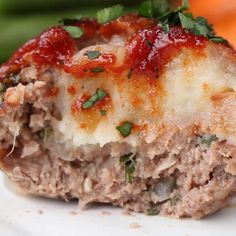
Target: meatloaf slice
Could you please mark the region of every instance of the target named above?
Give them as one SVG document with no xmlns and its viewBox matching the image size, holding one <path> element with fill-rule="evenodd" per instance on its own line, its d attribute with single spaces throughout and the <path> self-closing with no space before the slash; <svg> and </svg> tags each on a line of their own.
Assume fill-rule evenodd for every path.
<svg viewBox="0 0 236 236">
<path fill-rule="evenodd" d="M 171 26 L 169 32 L 165 32 L 154 20 L 143 18 L 136 15 L 127 15 L 105 25 L 100 25 L 94 20 L 83 20 L 77 23 L 84 29 L 84 35 L 78 40 L 73 39 L 63 27 L 53 27 L 23 46 L 0 70 L 1 84 L 0 130 L 1 149 L 0 154 L 0 166 L 7 176 L 25 192 L 36 195 L 67 200 L 78 199 L 81 207 L 94 202 L 110 203 L 127 209 L 152 215 L 157 214 L 178 217 L 190 217 L 199 218 L 214 212 L 223 207 L 236 192 L 236 61 L 235 52 L 227 46 L 209 41 L 205 36 L 198 36 L 179 26 Z"/>
</svg>

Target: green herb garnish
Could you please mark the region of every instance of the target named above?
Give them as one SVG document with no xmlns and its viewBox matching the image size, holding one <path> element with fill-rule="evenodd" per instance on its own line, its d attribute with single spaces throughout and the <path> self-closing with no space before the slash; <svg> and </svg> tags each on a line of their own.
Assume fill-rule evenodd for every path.
<svg viewBox="0 0 236 236">
<path fill-rule="evenodd" d="M 99 66 L 100 67 L 91 68 L 90 71 L 94 73 L 100 73 L 105 71 L 105 69 L 104 68 Z"/>
<path fill-rule="evenodd" d="M 139 12 L 140 15 L 150 18 L 156 18 L 163 29 L 165 33 L 169 32 L 170 25 L 179 25 L 186 29 L 190 30 L 194 34 L 207 37 L 210 40 L 216 43 L 223 43 L 228 44 L 227 40 L 226 40 L 221 37 L 216 36 L 213 28 L 204 17 L 198 17 L 194 18 L 192 14 L 188 12 L 189 8 L 189 4 L 188 0 L 182 0 L 182 5 L 175 10 L 171 10 L 169 6 L 169 0 L 148 0 L 143 3 L 140 7 Z"/>
<path fill-rule="evenodd" d="M 146 211 L 146 215 L 153 216 L 157 215 L 161 212 L 157 209 L 155 208 L 151 208 Z"/>
<path fill-rule="evenodd" d="M 84 54 L 91 60 L 98 58 L 101 54 L 101 52 L 97 50 L 93 50 L 95 51 L 88 51 Z"/>
<path fill-rule="evenodd" d="M 121 5 L 119 4 L 112 7 L 106 8 L 105 8 L 97 12 L 97 19 L 99 23 L 103 24 L 108 22 L 114 20 L 123 14 L 124 7 Z"/>
<path fill-rule="evenodd" d="M 139 14 L 142 16 L 150 18 L 157 18 L 155 17 L 160 16 L 168 11 L 169 11 L 169 1 L 165 0 L 147 0 L 149 1 L 144 1 L 141 5 L 139 9 Z"/>
<path fill-rule="evenodd" d="M 102 116 L 106 116 L 107 111 L 105 110 L 100 110 L 100 115 Z"/>
<path fill-rule="evenodd" d="M 170 203 L 173 207 L 174 206 L 181 200 L 181 195 L 177 194 L 170 199 Z"/>
<path fill-rule="evenodd" d="M 63 26 L 64 30 L 66 30 L 73 38 L 77 39 L 81 37 L 84 33 L 82 29 L 80 27 L 76 26 Z"/>
<path fill-rule="evenodd" d="M 215 136 L 217 135 L 204 135 L 201 140 L 202 145 L 203 144 L 206 144 L 208 147 L 212 145 L 210 144 L 215 141 L 216 141 L 220 140 Z"/>
<path fill-rule="evenodd" d="M 94 95 L 91 96 L 87 101 L 83 102 L 82 107 L 84 109 L 88 109 L 92 107 L 93 107 L 96 102 L 100 101 L 108 95 L 103 89 L 99 88 Z"/>
<path fill-rule="evenodd" d="M 39 134 L 40 138 L 44 139 L 44 140 L 48 138 L 52 135 L 53 131 L 51 127 L 48 126 L 46 127 L 45 128 L 41 130 Z"/>
<path fill-rule="evenodd" d="M 128 153 L 130 154 L 125 155 L 120 158 L 120 163 L 125 169 L 125 177 L 126 183 L 132 183 L 133 181 L 133 175 L 135 171 L 136 162 L 135 159 L 135 155 L 132 153 Z"/>
<path fill-rule="evenodd" d="M 126 136 L 130 135 L 131 132 L 133 127 L 133 123 L 129 122 L 130 121 L 126 121 L 124 122 L 120 125 L 115 128 L 120 132 L 123 137 L 128 137 Z"/>
</svg>

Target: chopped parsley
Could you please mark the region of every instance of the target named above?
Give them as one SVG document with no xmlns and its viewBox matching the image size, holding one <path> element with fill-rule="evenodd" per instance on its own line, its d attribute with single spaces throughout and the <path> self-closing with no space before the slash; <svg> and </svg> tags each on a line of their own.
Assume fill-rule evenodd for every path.
<svg viewBox="0 0 236 236">
<path fill-rule="evenodd" d="M 105 8 L 97 12 L 97 19 L 99 23 L 103 24 L 116 19 L 123 14 L 124 7 L 121 5 L 119 4 L 112 7 L 106 8 Z"/>
<path fill-rule="evenodd" d="M 125 137 L 129 136 L 131 132 L 133 127 L 133 123 L 129 122 L 130 121 L 126 121 L 124 122 L 120 125 L 115 128 L 120 132 L 120 134 L 124 137 Z"/>
<path fill-rule="evenodd" d="M 105 110 L 100 110 L 100 115 L 102 116 L 106 116 L 107 111 Z"/>
<path fill-rule="evenodd" d="M 41 139 L 42 138 L 44 140 L 48 138 L 52 135 L 53 131 L 51 127 L 49 126 L 46 127 L 40 131 L 39 135 Z"/>
<path fill-rule="evenodd" d="M 153 216 L 157 215 L 161 212 L 157 209 L 155 208 L 150 208 L 146 211 L 146 215 Z"/>
<path fill-rule="evenodd" d="M 209 147 L 210 147 L 212 142 L 220 140 L 215 136 L 217 135 L 204 135 L 203 137 L 202 135 L 201 143 L 204 144 L 205 144 Z"/>
<path fill-rule="evenodd" d="M 173 207 L 174 206 L 181 200 L 181 195 L 179 194 L 177 194 L 170 199 L 170 203 Z"/>
<path fill-rule="evenodd" d="M 169 0 L 148 0 L 141 5 L 139 9 L 139 15 L 150 18 L 156 18 L 163 29 L 165 33 L 169 32 L 170 25 L 179 25 L 186 29 L 190 30 L 194 34 L 207 37 L 210 40 L 216 43 L 223 43 L 228 44 L 227 40 L 221 37 L 217 37 L 212 26 L 208 22 L 204 17 L 198 17 L 194 18 L 192 14 L 188 12 L 189 8 L 189 4 L 188 0 L 182 0 L 182 5 L 175 10 L 171 10 L 169 6 Z"/>
<path fill-rule="evenodd" d="M 151 18 L 155 18 L 159 15 L 161 15 L 165 13 L 169 10 L 169 1 L 165 0 L 147 0 L 149 1 L 144 1 L 141 5 L 139 9 L 139 14 L 145 17 Z"/>
<path fill-rule="evenodd" d="M 133 181 L 133 175 L 135 171 L 136 162 L 135 159 L 135 155 L 132 153 L 130 153 L 125 155 L 120 158 L 120 165 L 124 167 L 125 171 L 125 177 L 126 183 L 132 183 Z"/>
<path fill-rule="evenodd" d="M 71 36 L 72 37 L 76 39 L 80 38 L 84 33 L 82 29 L 80 27 L 76 26 L 63 26 L 63 29 L 67 31 Z"/>
<path fill-rule="evenodd" d="M 97 50 L 93 50 L 95 51 L 88 51 L 84 54 L 91 60 L 98 58 L 101 54 L 101 52 Z"/>
<path fill-rule="evenodd" d="M 94 95 L 93 95 L 86 101 L 82 103 L 82 108 L 85 109 L 89 109 L 94 106 L 96 102 L 100 101 L 106 97 L 108 95 L 103 89 L 99 88 Z"/>
<path fill-rule="evenodd" d="M 99 66 L 100 67 L 90 68 L 90 70 L 91 72 L 96 73 L 100 73 L 105 71 L 105 69 L 103 67 Z"/>
</svg>

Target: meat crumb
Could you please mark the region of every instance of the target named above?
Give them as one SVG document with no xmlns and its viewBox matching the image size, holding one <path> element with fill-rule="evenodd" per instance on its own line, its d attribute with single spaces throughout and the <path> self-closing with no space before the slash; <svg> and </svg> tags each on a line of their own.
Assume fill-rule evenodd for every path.
<svg viewBox="0 0 236 236">
<path fill-rule="evenodd" d="M 132 223 L 128 226 L 133 229 L 140 228 L 142 226 L 135 222 L 133 223 Z"/>
</svg>

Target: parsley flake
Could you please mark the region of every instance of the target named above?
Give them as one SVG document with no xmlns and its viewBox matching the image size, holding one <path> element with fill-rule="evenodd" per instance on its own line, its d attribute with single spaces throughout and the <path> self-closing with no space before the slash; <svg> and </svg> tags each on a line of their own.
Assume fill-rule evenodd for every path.
<svg viewBox="0 0 236 236">
<path fill-rule="evenodd" d="M 119 4 L 112 7 L 106 8 L 105 8 L 97 12 L 97 19 L 99 23 L 103 24 L 116 19 L 123 14 L 124 7 L 121 5 Z"/>
<path fill-rule="evenodd" d="M 84 54 L 91 60 L 98 58 L 101 54 L 101 52 L 97 50 L 93 50 L 95 51 L 88 51 Z"/>
<path fill-rule="evenodd" d="M 120 158 L 120 164 L 124 167 L 125 171 L 125 177 L 126 183 L 132 183 L 133 181 L 133 175 L 135 171 L 136 162 L 135 159 L 135 155 L 132 153 L 130 153 L 125 155 Z"/>
<path fill-rule="evenodd" d="M 129 122 L 130 121 L 126 121 L 124 122 L 120 125 L 115 128 L 120 132 L 120 134 L 124 137 L 125 137 L 129 136 L 131 132 L 133 127 L 133 123 Z"/>
<path fill-rule="evenodd" d="M 76 26 L 63 26 L 63 29 L 67 31 L 71 36 L 72 37 L 76 39 L 80 38 L 84 33 L 82 29 L 80 27 Z"/>
<path fill-rule="evenodd" d="M 150 18 L 156 18 L 165 33 L 169 33 L 169 27 L 174 25 L 181 26 L 186 29 L 197 35 L 206 37 L 210 40 L 216 43 L 223 43 L 229 45 L 228 41 L 221 37 L 216 36 L 213 28 L 204 17 L 198 17 L 194 18 L 192 14 L 188 12 L 189 8 L 189 0 L 182 0 L 182 5 L 175 10 L 171 10 L 169 6 L 169 0 L 148 0 L 141 5 L 139 9 L 139 15 Z"/>
<path fill-rule="evenodd" d="M 210 147 L 212 142 L 220 140 L 215 136 L 217 135 L 204 135 L 201 140 L 201 143 L 204 144 L 205 144 L 209 147 Z"/>
<path fill-rule="evenodd" d="M 91 72 L 96 73 L 100 73 L 105 71 L 105 69 L 103 67 L 99 66 L 100 67 L 90 68 L 90 70 Z"/>
<path fill-rule="evenodd" d="M 161 212 L 157 209 L 155 208 L 150 208 L 146 211 L 146 215 L 153 216 L 157 215 Z"/>
<path fill-rule="evenodd" d="M 52 134 L 53 133 L 53 129 L 49 126 L 48 126 L 44 128 L 39 132 L 40 139 L 41 138 L 44 140 L 48 139 Z"/>
<path fill-rule="evenodd" d="M 102 116 L 106 116 L 107 111 L 105 110 L 100 110 L 100 115 Z"/>
<path fill-rule="evenodd" d="M 94 106 L 96 102 L 100 101 L 106 97 L 108 95 L 103 89 L 99 88 L 94 95 L 93 95 L 86 101 L 82 103 L 82 108 L 85 109 L 89 109 Z"/>
</svg>

